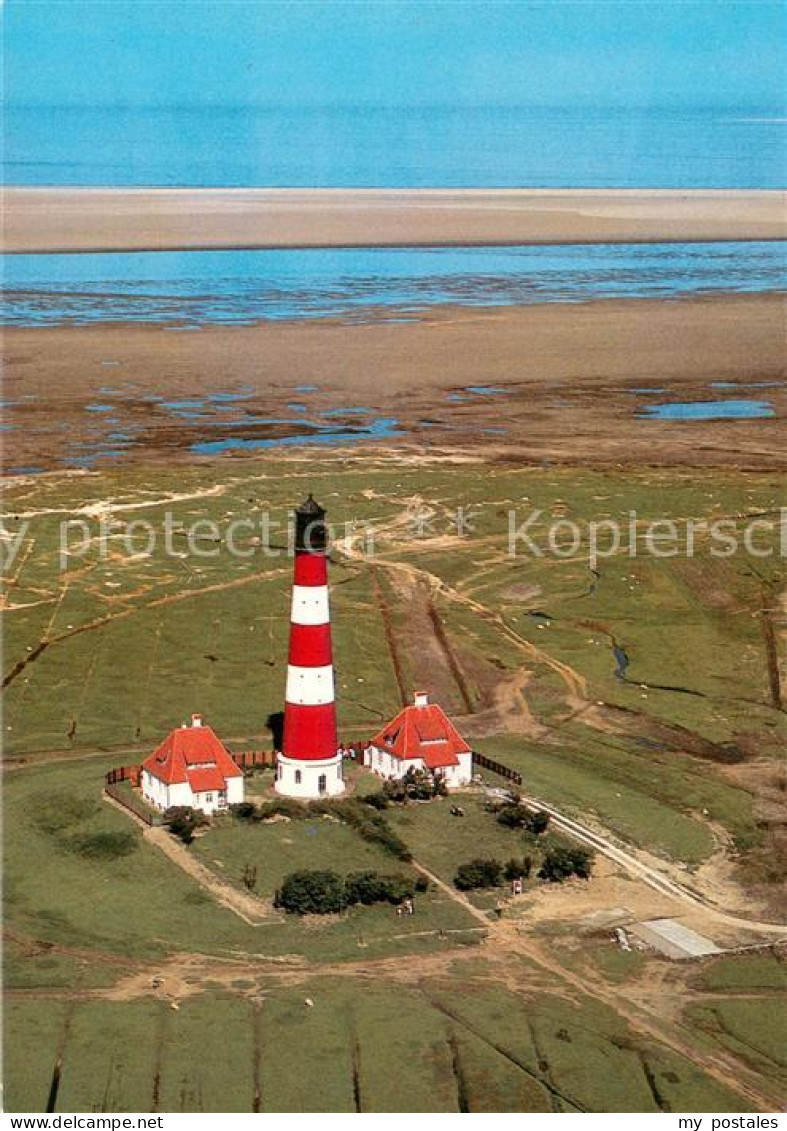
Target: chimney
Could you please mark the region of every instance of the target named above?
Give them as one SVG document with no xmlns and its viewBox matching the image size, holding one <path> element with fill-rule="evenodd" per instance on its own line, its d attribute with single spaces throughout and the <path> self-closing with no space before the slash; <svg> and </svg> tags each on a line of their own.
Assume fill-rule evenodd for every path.
<svg viewBox="0 0 787 1131">
<path fill-rule="evenodd" d="M 419 691 L 420 692 L 415 692 L 414 699 L 414 706 L 419 707 L 427 706 L 429 703 L 428 693 Z"/>
<path fill-rule="evenodd" d="M 193 713 L 191 717 L 191 726 L 194 728 L 202 727 L 203 723 L 203 716 L 197 713 Z"/>
</svg>

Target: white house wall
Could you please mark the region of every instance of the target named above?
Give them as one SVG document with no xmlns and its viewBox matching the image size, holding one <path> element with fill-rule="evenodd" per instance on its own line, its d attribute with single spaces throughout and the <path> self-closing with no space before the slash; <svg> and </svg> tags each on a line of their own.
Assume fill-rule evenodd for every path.
<svg viewBox="0 0 787 1131">
<path fill-rule="evenodd" d="M 383 778 L 402 779 L 409 769 L 424 771 L 426 767 L 422 759 L 399 759 L 387 752 L 371 745 L 365 751 L 364 764 Z M 472 779 L 472 751 L 458 754 L 459 764 L 442 768 L 438 771 L 443 774 L 447 785 L 454 788 L 469 784 Z"/>
<path fill-rule="evenodd" d="M 226 779 L 227 791 L 227 803 L 230 805 L 243 802 L 244 798 L 244 788 L 245 784 L 243 776 L 238 776 Z"/>
<path fill-rule="evenodd" d="M 188 783 L 176 783 L 168 785 L 144 769 L 141 776 L 141 787 L 144 798 L 155 807 L 163 811 L 173 807 L 185 806 L 200 810 L 209 815 L 218 809 L 218 791 L 208 791 L 194 794 Z M 226 779 L 227 805 L 235 804 L 244 801 L 244 780 L 241 776 Z M 211 795 L 211 801 L 206 800 Z"/>
</svg>

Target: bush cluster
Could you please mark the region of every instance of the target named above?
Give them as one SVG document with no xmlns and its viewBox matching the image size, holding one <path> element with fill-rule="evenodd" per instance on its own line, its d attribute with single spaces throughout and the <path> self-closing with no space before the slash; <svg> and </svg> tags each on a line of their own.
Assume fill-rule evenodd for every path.
<svg viewBox="0 0 787 1131">
<path fill-rule="evenodd" d="M 530 856 L 526 856 L 521 859 L 512 858 L 507 862 L 503 870 L 503 876 L 506 881 L 511 881 L 519 879 L 527 879 L 531 874 L 533 865 L 533 861 Z"/>
<path fill-rule="evenodd" d="M 463 891 L 498 887 L 505 880 L 526 879 L 531 875 L 534 864 L 530 855 L 520 859 L 512 858 L 504 865 L 496 859 L 477 858 L 459 866 L 454 879 L 455 886 Z M 573 876 L 588 879 L 591 874 L 594 855 L 590 850 L 558 840 L 551 840 L 545 844 L 537 875 L 539 879 L 549 882 L 559 883 Z"/>
<path fill-rule="evenodd" d="M 534 811 L 519 801 L 506 802 L 497 809 L 497 821 L 506 827 L 522 830 L 534 836 L 540 836 L 547 830 L 550 820 L 549 814 L 541 810 Z"/>
<path fill-rule="evenodd" d="M 208 819 L 202 811 L 186 806 L 175 806 L 168 808 L 164 814 L 164 823 L 172 834 L 182 840 L 184 844 L 190 844 L 194 838 L 195 830 L 209 823 Z"/>
<path fill-rule="evenodd" d="M 378 845 L 402 862 L 411 862 L 412 855 L 406 844 L 391 828 L 380 812 L 375 812 L 354 797 L 342 800 L 327 802 L 318 802 L 313 804 L 328 806 L 327 811 L 353 828 L 364 840 Z"/>
<path fill-rule="evenodd" d="M 580 846 L 575 846 L 557 842 L 549 845 L 546 850 L 538 873 L 538 877 L 549 882 L 562 882 L 574 875 L 587 880 L 591 874 L 594 856 L 593 852 Z"/>
<path fill-rule="evenodd" d="M 250 802 L 243 802 L 230 807 L 233 816 L 242 821 L 254 822 L 267 819 L 276 815 L 282 815 L 294 820 L 312 819 L 319 816 L 331 816 L 347 824 L 358 832 L 366 841 L 377 844 L 402 861 L 409 862 L 412 857 L 405 843 L 390 827 L 380 812 L 369 811 L 372 807 L 357 798 L 332 799 L 326 798 L 305 803 L 283 798 L 269 801 L 257 806 Z"/>
<path fill-rule="evenodd" d="M 339 913 L 344 907 L 344 883 L 338 874 L 330 870 L 305 870 L 289 874 L 284 880 L 280 889 L 275 894 L 274 905 L 288 912 L 300 915 Z"/>
<path fill-rule="evenodd" d="M 496 887 L 500 885 L 503 873 L 503 865 L 496 859 L 477 858 L 458 867 L 454 880 L 455 887 L 463 891 Z"/>
<path fill-rule="evenodd" d="M 275 896 L 275 906 L 293 914 L 325 914 L 338 913 L 348 907 L 360 904 L 368 906 L 383 902 L 396 905 L 413 896 L 415 892 L 428 890 L 428 883 L 423 876 L 413 879 L 401 874 L 383 874 L 372 871 L 351 873 L 344 879 L 332 870 L 304 870 L 287 875 Z"/>
<path fill-rule="evenodd" d="M 382 874 L 372 871 L 350 873 L 345 879 L 345 899 L 348 906 L 357 904 L 370 905 L 382 902 L 386 902 L 396 905 L 415 895 L 415 885 L 414 880 L 401 874 Z"/>
<path fill-rule="evenodd" d="M 287 818 L 291 820 L 306 820 L 315 814 L 309 805 L 290 798 L 281 797 L 265 801 L 258 805 L 250 801 L 239 802 L 228 807 L 234 817 L 242 821 L 255 822 L 268 820 L 278 816 Z"/>
<path fill-rule="evenodd" d="M 442 774 L 415 769 L 411 767 L 402 778 L 385 782 L 382 791 L 382 798 L 389 803 L 405 804 L 409 801 L 429 801 L 437 797 L 447 796 L 448 791 L 446 783 Z M 377 794 L 371 796 L 378 797 L 381 795 Z"/>
</svg>

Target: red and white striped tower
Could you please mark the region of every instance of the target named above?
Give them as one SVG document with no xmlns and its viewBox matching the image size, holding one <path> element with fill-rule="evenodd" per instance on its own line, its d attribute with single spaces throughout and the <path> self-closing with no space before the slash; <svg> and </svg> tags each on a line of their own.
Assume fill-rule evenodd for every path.
<svg viewBox="0 0 787 1131">
<path fill-rule="evenodd" d="M 310 496 L 295 512 L 295 559 L 282 752 L 277 757 L 275 790 L 280 793 L 296 798 L 313 798 L 343 793 L 342 758 L 338 752 L 327 574 L 327 532 L 324 520 L 325 510 Z"/>
</svg>

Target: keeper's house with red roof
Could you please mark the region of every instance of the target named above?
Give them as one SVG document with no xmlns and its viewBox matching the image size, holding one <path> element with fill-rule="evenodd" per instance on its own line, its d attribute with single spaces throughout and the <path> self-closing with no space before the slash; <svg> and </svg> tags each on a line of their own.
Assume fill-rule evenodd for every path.
<svg viewBox="0 0 787 1131">
<path fill-rule="evenodd" d="M 415 693 L 414 704 L 404 708 L 370 743 L 364 754 L 364 764 L 382 777 L 400 779 L 411 769 L 441 774 L 449 788 L 469 784 L 472 779 L 472 751 L 440 706 L 429 703 L 427 693 Z"/>
<path fill-rule="evenodd" d="M 172 731 L 162 744 L 143 762 L 141 770 L 141 787 L 143 796 L 148 803 L 163 811 L 174 806 L 188 806 L 208 814 L 223 810 L 244 799 L 244 775 L 211 727 L 203 724 L 202 716 L 194 714 L 190 726 L 185 725 Z"/>
</svg>

